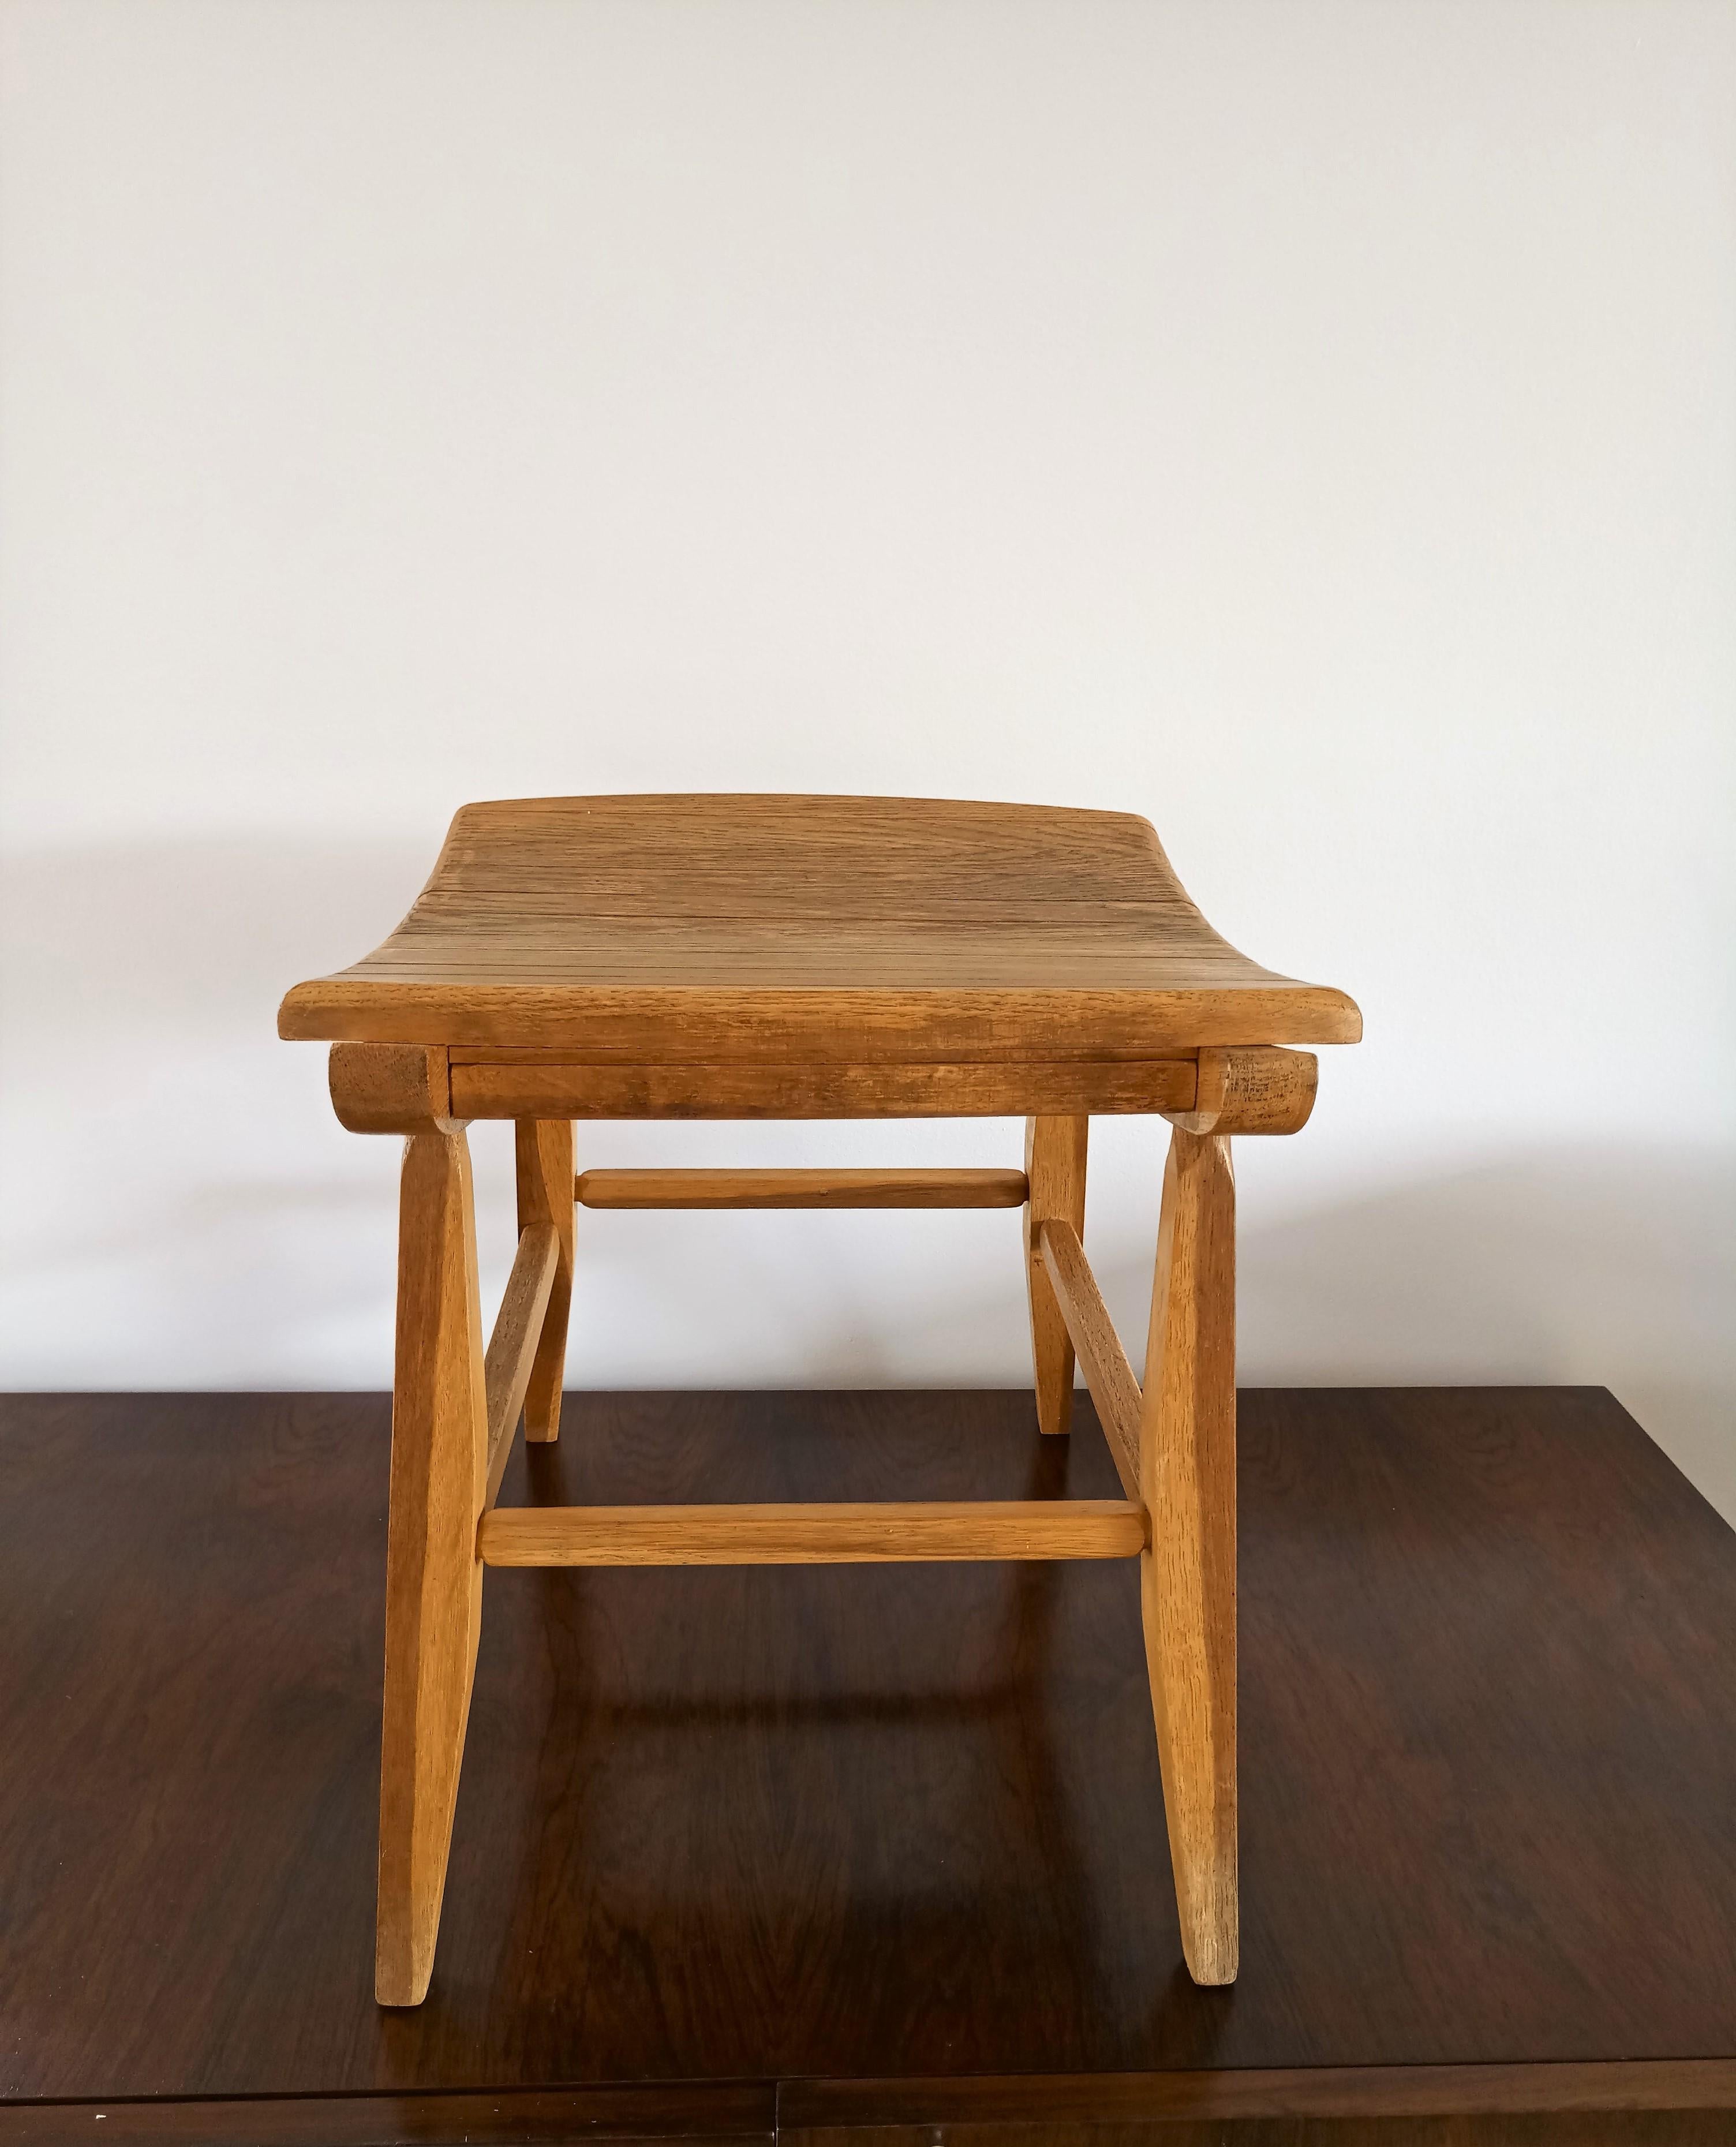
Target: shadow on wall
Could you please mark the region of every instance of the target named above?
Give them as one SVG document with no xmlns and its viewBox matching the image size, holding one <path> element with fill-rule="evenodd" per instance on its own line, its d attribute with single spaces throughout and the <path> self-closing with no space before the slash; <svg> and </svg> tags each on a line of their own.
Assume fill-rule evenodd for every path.
<svg viewBox="0 0 1736 2147">
<path fill-rule="evenodd" d="M 337 1136 L 313 1049 L 277 1043 L 274 1008 L 288 983 L 352 960 L 391 929 L 433 862 L 433 838 L 410 842 L 204 841 L 13 858 L 1 876 L 8 1306 L 0 1378 L 11 1385 L 340 1385 L 384 1376 L 389 1357 L 393 1144 Z M 1247 1384 L 1588 1383 L 1608 1384 L 1728 1515 L 1736 1503 L 1736 1164 L 1711 1145 L 1533 1142 L 1446 1169 L 1431 1127 L 1384 1146 L 1385 1184 L 1334 1202 L 1334 1173 L 1363 1188 L 1379 1158 L 1348 1127 L 1309 1129 L 1311 1209 L 1268 1221 L 1259 1172 L 1243 1170 L 1242 1371 Z M 575 1385 L 1014 1384 L 1027 1375 L 1015 1218 L 686 1218 L 613 1219 L 584 1234 L 571 1375 Z M 1148 1184 L 1103 1170 L 1091 1197 L 1090 1250 L 1136 1364 L 1143 1344 L 1158 1145 Z M 857 1153 L 861 1128 L 598 1129 L 608 1159 L 743 1159 Z M 510 1238 L 509 1166 L 492 1128 L 478 1136 L 485 1259 L 495 1282 Z M 963 1159 L 961 1145 L 1013 1138 L 1008 1128 L 900 1128 L 897 1144 Z"/>
<path fill-rule="evenodd" d="M 1680 1147 L 1641 1148 L 1629 1141 L 1518 1149 L 1443 1175 L 1416 1175 L 1363 1197 L 1268 1221 L 1243 1189 L 1238 1231 L 1238 1372 L 1243 1385 L 1606 1384 L 1720 1510 L 1736 1524 L 1736 1158 Z M 1142 1379 L 1153 1256 L 1149 1237 L 1094 1226 L 1088 1199 L 1088 1249 L 1128 1354 Z M 938 1334 L 989 1319 L 999 1294 L 958 1288 L 933 1316 Z"/>
<path fill-rule="evenodd" d="M 1608 1384 L 1728 1518 L 1736 1519 L 1736 1158 L 1684 1146 L 1649 1148 L 1611 1142 L 1513 1151 L 1450 1175 L 1418 1178 L 1351 1203 L 1244 1231 L 1241 1259 L 1246 1374 L 1252 1384 L 1326 1384 L 1506 1383 Z"/>
</svg>

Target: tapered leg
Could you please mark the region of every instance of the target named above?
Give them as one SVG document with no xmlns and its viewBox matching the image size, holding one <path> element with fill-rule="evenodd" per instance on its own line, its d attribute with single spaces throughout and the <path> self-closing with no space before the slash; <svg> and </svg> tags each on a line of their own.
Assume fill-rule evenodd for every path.
<svg viewBox="0 0 1736 2147">
<path fill-rule="evenodd" d="M 1188 1967 L 1198 1984 L 1228 1984 L 1237 1976 L 1238 1944 L 1236 1740 L 1236 1539 L 1233 1188 L 1228 1139 L 1175 1130 L 1166 1168 L 1142 1419 L 1141 1491 L 1151 1519 L 1152 1545 L 1141 1559 L 1143 1616 L 1180 1924 Z"/>
<path fill-rule="evenodd" d="M 558 1257 L 523 1408 L 527 1440 L 548 1442 L 558 1438 L 573 1279 L 575 1244 L 574 1145 L 572 1122 L 521 1120 L 514 1124 L 519 1231 L 533 1224 L 553 1224 L 558 1235 Z"/>
<path fill-rule="evenodd" d="M 416 2005 L 427 1994 L 435 1945 L 478 1638 L 483 1569 L 477 1554 L 478 1527 L 485 1500 L 488 1433 L 469 1159 L 464 1134 L 428 1131 L 408 1140 L 402 1174 L 397 1341 L 390 1481 L 376 1975 L 377 1999 L 384 2005 Z"/>
<path fill-rule="evenodd" d="M 1083 1235 L 1089 1118 L 1083 1116 L 1033 1116 L 1027 1119 L 1025 1158 L 1028 1195 L 1024 1214 L 1025 1249 L 1037 1408 L 1040 1430 L 1046 1434 L 1065 1434 L 1069 1430 L 1074 1369 L 1074 1350 L 1043 1262 L 1039 1241 L 1040 1225 L 1046 1220 L 1064 1221 Z"/>
</svg>

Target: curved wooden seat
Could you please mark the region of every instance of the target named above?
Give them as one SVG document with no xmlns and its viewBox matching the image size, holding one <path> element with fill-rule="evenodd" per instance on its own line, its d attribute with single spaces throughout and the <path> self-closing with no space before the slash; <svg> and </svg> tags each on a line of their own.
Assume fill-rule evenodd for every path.
<svg viewBox="0 0 1736 2147">
<path fill-rule="evenodd" d="M 1234 1979 L 1238 1939 L 1235 1701 L 1234 1205 L 1228 1136 L 1294 1133 L 1312 1109 L 1317 1062 L 1286 1045 L 1356 1041 L 1361 1016 L 1344 993 L 1273 974 L 1228 946 L 1185 894 L 1148 822 L 1129 814 L 1014 805 L 851 798 L 678 794 L 500 801 L 463 808 L 422 896 L 386 943 L 348 971 L 294 987 L 279 1009 L 283 1037 L 330 1039 L 333 1107 L 353 1131 L 404 1135 L 388 1566 L 376 1993 L 384 2004 L 420 2004 L 430 1980 L 479 1631 L 483 1567 L 1083 1557 L 1137 1559 L 1178 1919 L 1188 1969 L 1204 1984 Z M 1122 1501 L 496 1509 L 517 1423 L 538 1443 L 557 1437 L 580 1200 L 588 1207 L 1020 1206 L 1038 1430 L 1068 1430 L 1076 1351 L 1126 1494 Z M 1023 1170 L 574 1170 L 576 1120 L 876 1117 L 1023 1116 Z M 1171 1121 L 1143 1385 L 1123 1349 L 1082 1246 L 1089 1116 L 1158 1113 Z M 513 1119 L 520 1239 L 492 1338 L 483 1346 L 467 1123 Z"/>
<path fill-rule="evenodd" d="M 1276 975 L 1244 957 L 1215 933 L 1182 888 L 1149 823 L 1132 814 L 995 803 L 774 795 L 642 795 L 501 801 L 468 805 L 457 813 L 430 882 L 384 944 L 348 969 L 291 989 L 279 1010 L 282 1036 L 644 1059 L 1130 1059 L 1197 1046 L 1355 1042 L 1361 1016 L 1344 993 Z"/>
</svg>

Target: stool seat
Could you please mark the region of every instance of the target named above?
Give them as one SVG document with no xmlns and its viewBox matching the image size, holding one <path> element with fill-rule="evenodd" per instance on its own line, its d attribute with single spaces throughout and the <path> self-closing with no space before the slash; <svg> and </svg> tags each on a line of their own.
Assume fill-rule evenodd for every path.
<svg viewBox="0 0 1736 2147">
<path fill-rule="evenodd" d="M 1180 1047 L 1354 1042 L 1361 1017 L 1346 994 L 1264 970 L 1222 939 L 1185 893 L 1149 823 L 1133 814 L 999 803 L 871 798 L 683 794 L 568 798 L 477 803 L 458 813 L 431 878 L 403 922 L 376 951 L 338 974 L 296 985 L 282 1003 L 279 1033 L 287 1038 L 698 1060 L 846 1057 L 852 1060 L 1134 1058 Z"/>
</svg>

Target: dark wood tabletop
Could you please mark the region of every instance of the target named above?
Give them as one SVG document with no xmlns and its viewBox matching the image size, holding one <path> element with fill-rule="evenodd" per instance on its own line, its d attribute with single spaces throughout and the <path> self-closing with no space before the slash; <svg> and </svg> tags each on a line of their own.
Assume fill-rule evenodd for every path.
<svg viewBox="0 0 1736 2147">
<path fill-rule="evenodd" d="M 887 2147 L 965 2122 L 1048 2141 L 1078 2124 L 1488 2109 L 1678 2110 L 1668 2131 L 1581 2129 L 1582 2139 L 1736 2138 L 1736 1538 L 1605 1392 L 1508 1389 L 1246 1393 L 1241 1439 L 1243 1961 L 1233 1989 L 1195 1988 L 1181 1964 L 1136 1593 L 1117 1565 L 1020 1564 L 493 1572 L 435 1980 L 421 2009 L 383 2013 L 370 1996 L 388 1402 L 359 1395 L 9 1397 L 0 1406 L 0 2138 L 405 2139 L 825 2135 L 874 2121 Z M 1083 1397 L 1072 1439 L 1038 1441 L 1028 1394 L 569 1395 L 559 1444 L 516 1451 L 505 1497 L 522 1502 L 1113 1497 L 1116 1476 Z"/>
</svg>

